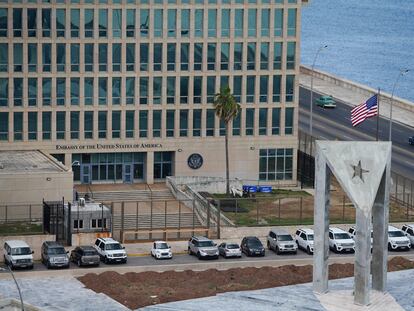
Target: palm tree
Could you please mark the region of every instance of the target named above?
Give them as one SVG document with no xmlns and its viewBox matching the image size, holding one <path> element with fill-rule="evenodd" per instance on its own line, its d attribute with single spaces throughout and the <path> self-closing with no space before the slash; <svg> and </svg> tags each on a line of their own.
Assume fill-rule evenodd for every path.
<svg viewBox="0 0 414 311">
<path fill-rule="evenodd" d="M 214 100 L 214 104 L 215 112 L 218 118 L 224 122 L 225 126 L 225 145 L 226 167 L 226 193 L 228 196 L 230 192 L 229 185 L 229 165 L 228 142 L 229 124 L 238 114 L 241 108 L 239 103 L 237 103 L 231 91 L 229 85 L 220 88 L 220 93 L 216 94 Z"/>
</svg>

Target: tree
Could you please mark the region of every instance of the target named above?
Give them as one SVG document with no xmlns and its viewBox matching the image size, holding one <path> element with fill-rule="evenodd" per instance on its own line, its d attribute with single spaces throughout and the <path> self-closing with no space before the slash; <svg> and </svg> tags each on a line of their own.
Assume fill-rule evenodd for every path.
<svg viewBox="0 0 414 311">
<path fill-rule="evenodd" d="M 219 93 L 216 94 L 214 98 L 214 105 L 215 113 L 219 119 L 223 121 L 225 125 L 225 146 L 226 168 L 226 193 L 228 196 L 230 192 L 229 181 L 229 164 L 228 141 L 229 125 L 232 120 L 237 116 L 241 108 L 239 103 L 237 103 L 228 85 L 221 88 Z"/>
</svg>

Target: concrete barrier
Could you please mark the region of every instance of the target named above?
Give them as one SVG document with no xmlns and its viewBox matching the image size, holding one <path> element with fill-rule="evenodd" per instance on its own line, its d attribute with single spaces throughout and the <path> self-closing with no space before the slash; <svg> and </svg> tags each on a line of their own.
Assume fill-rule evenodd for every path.
<svg viewBox="0 0 414 311">
<path fill-rule="evenodd" d="M 377 90 L 359 83 L 349 80 L 318 70 L 313 70 L 313 77 L 318 79 L 323 80 L 341 87 L 347 89 L 351 90 L 368 98 L 377 93 Z M 414 103 L 404 99 L 394 96 L 393 99 L 393 106 L 403 109 L 410 112 L 414 112 Z M 381 94 L 379 100 L 388 104 L 390 104 L 391 100 L 391 94 L 381 91 Z M 312 68 L 302 65 L 300 67 L 300 73 L 306 75 L 312 75 Z"/>
</svg>

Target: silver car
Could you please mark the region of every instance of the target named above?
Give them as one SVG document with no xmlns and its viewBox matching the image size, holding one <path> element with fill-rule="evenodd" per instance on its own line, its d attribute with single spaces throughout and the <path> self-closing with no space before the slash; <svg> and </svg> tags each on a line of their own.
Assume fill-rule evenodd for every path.
<svg viewBox="0 0 414 311">
<path fill-rule="evenodd" d="M 237 257 L 240 258 L 241 256 L 241 250 L 240 246 L 236 243 L 222 243 L 218 246 L 219 254 L 225 258 L 233 257 Z"/>
<path fill-rule="evenodd" d="M 188 242 L 188 252 L 191 256 L 192 254 L 196 255 L 199 259 L 206 258 L 213 258 L 218 259 L 219 255 L 219 252 L 216 244 L 211 240 L 205 237 L 200 236 L 202 237 L 192 237 Z"/>
<path fill-rule="evenodd" d="M 279 254 L 283 252 L 291 252 L 296 254 L 297 252 L 297 245 L 292 237 L 287 231 L 280 229 L 272 229 L 269 233 L 267 237 L 267 245 L 270 251 L 271 250 L 273 249 L 277 254 Z"/>
</svg>

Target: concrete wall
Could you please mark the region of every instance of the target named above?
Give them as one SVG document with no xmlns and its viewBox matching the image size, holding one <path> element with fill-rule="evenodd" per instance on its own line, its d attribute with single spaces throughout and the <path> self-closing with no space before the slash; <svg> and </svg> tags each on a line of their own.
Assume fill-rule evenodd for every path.
<svg viewBox="0 0 414 311">
<path fill-rule="evenodd" d="M 328 73 L 318 70 L 314 70 L 313 77 L 332 83 L 346 89 L 348 89 L 365 96 L 367 98 L 377 93 L 377 89 L 371 88 L 366 86 Z M 398 97 L 394 96 L 393 99 L 393 105 L 410 112 L 414 112 L 414 105 L 409 101 L 402 99 Z M 381 91 L 380 101 L 390 104 L 391 94 L 386 93 Z M 311 75 L 312 73 L 311 68 L 303 65 L 301 65 L 300 70 L 301 74 Z"/>
<path fill-rule="evenodd" d="M 0 236 L 0 241 L 1 253 L 0 262 L 3 262 L 4 260 L 3 254 L 4 250 L 3 245 L 4 247 L 4 242 L 8 240 L 22 240 L 26 242 L 34 252 L 33 256 L 34 260 L 40 260 L 41 256 L 41 246 L 44 241 L 55 241 L 55 235 L 49 235 L 45 234 L 43 235 L 33 235 L 11 236 Z"/>
</svg>

